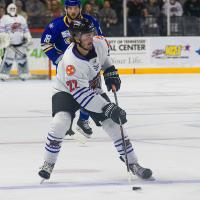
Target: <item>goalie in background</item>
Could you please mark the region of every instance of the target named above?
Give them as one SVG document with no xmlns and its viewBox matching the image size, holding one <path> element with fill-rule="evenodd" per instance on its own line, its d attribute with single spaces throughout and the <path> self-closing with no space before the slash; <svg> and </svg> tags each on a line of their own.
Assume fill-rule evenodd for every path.
<svg viewBox="0 0 200 200">
<path fill-rule="evenodd" d="M 21 15 L 17 15 L 17 9 L 16 5 L 12 3 L 8 5 L 7 10 L 7 14 L 2 17 L 0 23 L 0 34 L 1 48 L 5 48 L 5 52 L 1 63 L 0 70 L 0 79 L 3 81 L 9 79 L 11 69 L 14 61 L 16 61 L 17 66 L 18 70 L 19 78 L 24 81 L 31 77 L 30 76 L 30 75 L 28 67 L 27 56 L 27 48 L 28 46 L 31 42 L 32 38 L 29 30 L 28 27 L 26 19 L 22 16 Z"/>
<path fill-rule="evenodd" d="M 4 4 L 0 3 L 0 25 L 1 23 L 1 19 L 5 13 L 5 8 Z M 3 51 L 2 53 L 1 51 L 0 60 L 0 64 L 2 61 Z M 1 36 L 0 38 L 0 47 L 2 50 L 0 51 L 4 50 L 2 49 L 3 47 L 1 43 Z"/>
</svg>

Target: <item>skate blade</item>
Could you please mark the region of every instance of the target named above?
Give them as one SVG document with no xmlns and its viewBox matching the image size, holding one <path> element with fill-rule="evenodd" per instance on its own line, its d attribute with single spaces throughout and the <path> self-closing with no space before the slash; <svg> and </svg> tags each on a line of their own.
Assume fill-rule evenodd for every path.
<svg viewBox="0 0 200 200">
<path fill-rule="evenodd" d="M 156 180 L 152 175 L 150 178 L 146 179 L 146 181 L 156 181 Z"/>
</svg>

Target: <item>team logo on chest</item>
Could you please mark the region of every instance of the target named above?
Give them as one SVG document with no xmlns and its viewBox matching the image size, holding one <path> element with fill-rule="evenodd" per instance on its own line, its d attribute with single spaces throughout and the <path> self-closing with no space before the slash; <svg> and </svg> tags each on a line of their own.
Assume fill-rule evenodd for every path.
<svg viewBox="0 0 200 200">
<path fill-rule="evenodd" d="M 13 33 L 19 31 L 21 28 L 21 24 L 16 22 L 11 25 L 11 30 Z"/>
<path fill-rule="evenodd" d="M 74 66 L 72 65 L 68 65 L 66 68 L 66 72 L 68 76 L 72 76 L 75 72 L 76 71 Z"/>
<path fill-rule="evenodd" d="M 92 68 L 96 71 L 98 71 L 99 67 L 100 66 L 97 58 L 94 58 L 90 60 L 90 62 L 92 66 Z"/>
</svg>

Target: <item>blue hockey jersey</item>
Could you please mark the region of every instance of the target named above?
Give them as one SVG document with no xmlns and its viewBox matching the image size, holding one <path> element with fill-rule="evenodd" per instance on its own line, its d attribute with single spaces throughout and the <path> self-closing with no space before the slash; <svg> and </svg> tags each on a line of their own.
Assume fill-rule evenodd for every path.
<svg viewBox="0 0 200 200">
<path fill-rule="evenodd" d="M 63 16 L 55 19 L 51 22 L 48 25 L 45 29 L 42 35 L 41 40 L 41 45 L 42 49 L 48 57 L 53 63 L 56 66 L 61 59 L 63 54 L 67 48 L 70 44 L 70 34 L 68 28 L 69 27 L 68 22 L 67 16 Z M 98 35 L 102 35 L 102 32 L 99 24 L 96 19 L 95 19 L 91 16 L 84 14 L 83 13 L 82 17 L 87 19 L 93 23 L 96 29 L 96 31 Z"/>
</svg>

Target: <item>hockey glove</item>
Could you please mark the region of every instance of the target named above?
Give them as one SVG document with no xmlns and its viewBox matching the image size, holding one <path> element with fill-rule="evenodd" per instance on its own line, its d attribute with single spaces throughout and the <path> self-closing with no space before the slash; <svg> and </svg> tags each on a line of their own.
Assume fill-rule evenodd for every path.
<svg viewBox="0 0 200 200">
<path fill-rule="evenodd" d="M 115 123 L 120 124 L 125 124 L 127 121 L 126 116 L 126 112 L 115 104 L 114 103 L 110 103 L 108 104 L 102 109 L 105 116 L 112 119 Z"/>
<path fill-rule="evenodd" d="M 112 89 L 112 85 L 115 85 L 116 89 L 117 92 L 120 89 L 121 81 L 119 77 L 117 69 L 116 70 L 114 66 L 112 66 L 110 67 L 103 72 L 105 73 L 103 73 L 106 86 L 107 86 L 107 90 L 110 91 Z"/>
</svg>

